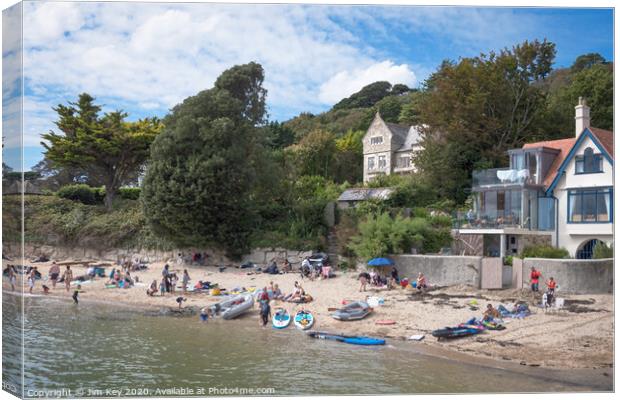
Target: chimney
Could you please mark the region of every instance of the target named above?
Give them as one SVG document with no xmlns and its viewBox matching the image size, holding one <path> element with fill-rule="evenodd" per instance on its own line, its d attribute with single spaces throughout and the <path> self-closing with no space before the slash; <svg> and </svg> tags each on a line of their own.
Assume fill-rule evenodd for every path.
<svg viewBox="0 0 620 400">
<path fill-rule="evenodd" d="M 590 108 L 587 106 L 585 98 L 579 97 L 579 102 L 575 109 L 575 124 L 576 138 L 582 133 L 584 129 L 590 127 Z"/>
</svg>

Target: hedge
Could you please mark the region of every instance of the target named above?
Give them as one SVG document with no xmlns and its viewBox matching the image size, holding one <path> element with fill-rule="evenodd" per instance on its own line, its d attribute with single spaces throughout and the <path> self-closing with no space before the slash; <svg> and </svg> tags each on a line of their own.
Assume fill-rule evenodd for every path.
<svg viewBox="0 0 620 400">
<path fill-rule="evenodd" d="M 62 198 L 80 202 L 84 204 L 91 205 L 103 204 L 105 193 L 105 187 L 92 187 L 85 184 L 75 184 L 64 186 L 57 191 L 57 195 Z M 131 200 L 138 200 L 140 195 L 140 188 L 124 187 L 119 189 L 118 197 Z"/>
</svg>

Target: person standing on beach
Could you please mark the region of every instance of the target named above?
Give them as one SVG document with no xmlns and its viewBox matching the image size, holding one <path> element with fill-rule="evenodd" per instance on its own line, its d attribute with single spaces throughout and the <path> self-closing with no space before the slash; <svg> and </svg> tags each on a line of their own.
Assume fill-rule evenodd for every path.
<svg viewBox="0 0 620 400">
<path fill-rule="evenodd" d="M 265 327 L 271 317 L 271 312 L 270 307 L 268 299 L 267 301 L 262 301 L 260 304 L 260 314 L 262 326 Z"/>
<path fill-rule="evenodd" d="M 70 290 L 70 284 L 73 279 L 73 273 L 69 265 L 67 265 L 66 269 L 63 275 L 64 283 L 65 283 L 66 291 L 69 292 Z"/>
<path fill-rule="evenodd" d="M 55 289 L 58 278 L 60 274 L 60 269 L 56 262 L 54 261 L 51 266 L 49 271 L 49 275 L 50 279 L 52 282 L 52 288 Z"/>
<path fill-rule="evenodd" d="M 191 278 L 190 277 L 188 273 L 187 269 L 184 269 L 184 275 L 183 273 L 182 283 L 183 293 L 186 293 L 187 289 L 187 287 Z"/>
<path fill-rule="evenodd" d="M 15 291 L 16 275 L 14 268 L 12 265 L 9 265 L 8 270 L 8 276 L 9 282 L 11 286 L 11 291 Z"/>
<path fill-rule="evenodd" d="M 547 290 L 547 304 L 550 306 L 552 303 L 554 297 L 554 293 L 556 288 L 557 282 L 555 281 L 553 277 L 550 277 L 548 281 L 546 282 Z"/>
<path fill-rule="evenodd" d="M 29 292 L 31 294 L 32 294 L 35 283 L 36 277 L 36 267 L 35 267 L 33 268 L 32 268 L 28 276 Z"/>
<path fill-rule="evenodd" d="M 160 289 L 160 293 L 162 297 L 165 295 L 166 289 L 166 279 L 164 276 L 161 280 L 159 285 Z"/>
<path fill-rule="evenodd" d="M 533 292 L 538 292 L 539 290 L 539 280 L 542 276 L 542 274 L 533 267 L 531 267 L 530 279 L 531 281 L 531 288 Z"/>
<path fill-rule="evenodd" d="M 359 274 L 358 279 L 360 281 L 360 285 L 359 292 L 365 292 L 367 284 L 370 279 L 370 275 L 366 272 L 363 272 Z"/>
<path fill-rule="evenodd" d="M 77 305 L 79 303 L 78 298 L 79 292 L 81 289 L 81 285 L 77 285 L 76 291 L 75 289 L 72 296 L 72 297 L 75 304 Z"/>
<path fill-rule="evenodd" d="M 164 279 L 165 288 L 166 292 L 169 292 L 170 291 L 169 278 L 169 273 L 170 275 L 169 269 L 169 265 L 167 264 L 166 263 L 162 271 L 162 276 Z"/>
</svg>

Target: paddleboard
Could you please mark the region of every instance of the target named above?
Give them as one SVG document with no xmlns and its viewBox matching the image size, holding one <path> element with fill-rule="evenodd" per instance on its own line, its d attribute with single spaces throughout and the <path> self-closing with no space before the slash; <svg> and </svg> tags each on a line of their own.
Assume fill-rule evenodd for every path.
<svg viewBox="0 0 620 400">
<path fill-rule="evenodd" d="M 272 324 L 274 328 L 279 329 L 283 329 L 287 327 L 290 323 L 291 319 L 291 317 L 287 310 L 283 308 L 277 308 L 272 318 Z"/>
<path fill-rule="evenodd" d="M 311 328 L 314 322 L 314 317 L 309 311 L 305 311 L 304 310 L 297 312 L 294 319 L 294 323 L 297 328 L 304 330 Z"/>
<path fill-rule="evenodd" d="M 382 345 L 386 344 L 384 339 L 380 339 L 367 337 L 345 337 L 342 341 L 349 344 L 364 345 Z"/>
</svg>

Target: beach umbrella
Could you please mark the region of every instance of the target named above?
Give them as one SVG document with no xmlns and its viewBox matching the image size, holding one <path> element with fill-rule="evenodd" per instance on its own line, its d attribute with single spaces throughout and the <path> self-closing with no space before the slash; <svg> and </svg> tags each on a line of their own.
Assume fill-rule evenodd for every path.
<svg viewBox="0 0 620 400">
<path fill-rule="evenodd" d="M 368 266 L 377 267 L 389 266 L 394 265 L 393 261 L 387 258 L 374 258 L 368 262 Z"/>
</svg>

